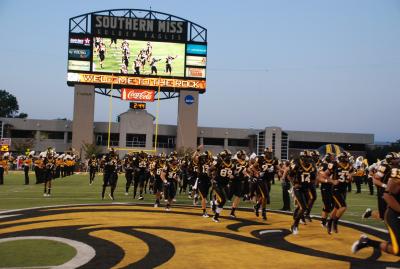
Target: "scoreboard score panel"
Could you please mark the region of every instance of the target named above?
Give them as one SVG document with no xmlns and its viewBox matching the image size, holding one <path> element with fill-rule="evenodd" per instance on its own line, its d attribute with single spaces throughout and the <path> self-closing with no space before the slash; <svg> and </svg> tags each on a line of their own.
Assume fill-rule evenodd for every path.
<svg viewBox="0 0 400 269">
<path fill-rule="evenodd" d="M 197 90 L 201 93 L 205 92 L 207 53 L 207 43 L 204 37 L 203 41 L 193 40 L 192 35 L 192 22 L 170 15 L 169 18 L 159 19 L 152 15 L 141 18 L 134 16 L 113 16 L 95 12 L 88 14 L 86 31 L 74 32 L 70 28 L 68 50 L 68 68 L 67 84 L 71 86 L 82 83 L 91 84 L 96 87 L 109 88 L 113 85 L 117 88 L 141 86 L 155 90 L 159 86 L 152 82 L 159 78 L 163 81 L 159 85 L 163 91 L 174 91 L 183 89 Z M 119 78 L 115 84 L 110 77 Z M 196 25 L 205 31 L 203 27 Z"/>
</svg>

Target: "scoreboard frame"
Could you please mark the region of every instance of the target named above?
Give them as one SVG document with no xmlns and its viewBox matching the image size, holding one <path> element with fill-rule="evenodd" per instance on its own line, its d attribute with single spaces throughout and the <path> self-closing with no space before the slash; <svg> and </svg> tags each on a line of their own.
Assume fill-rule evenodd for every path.
<svg viewBox="0 0 400 269">
<path fill-rule="evenodd" d="M 152 89 L 156 92 L 160 87 L 161 100 L 179 97 L 179 90 L 189 90 L 204 93 L 206 89 L 206 67 L 207 47 L 207 29 L 195 23 L 177 16 L 157 11 L 140 9 L 113 9 L 88 13 L 73 17 L 69 20 L 67 80 L 68 87 L 78 84 L 94 85 L 96 93 L 107 95 L 113 94 L 112 97 L 120 98 L 122 88 Z M 161 76 L 125 74 L 93 71 L 93 49 L 95 37 L 114 38 L 120 39 L 124 37 L 129 40 L 167 42 L 185 44 L 183 72 L 184 76 Z M 187 57 L 203 57 L 205 62 L 193 61 L 197 66 L 187 65 L 186 61 Z M 188 77 L 187 71 L 194 76 L 205 76 L 203 77 Z M 70 65 L 74 66 L 74 70 L 68 69 Z M 113 91 L 108 90 L 113 87 Z M 201 49 L 196 50 L 197 46 Z"/>
</svg>

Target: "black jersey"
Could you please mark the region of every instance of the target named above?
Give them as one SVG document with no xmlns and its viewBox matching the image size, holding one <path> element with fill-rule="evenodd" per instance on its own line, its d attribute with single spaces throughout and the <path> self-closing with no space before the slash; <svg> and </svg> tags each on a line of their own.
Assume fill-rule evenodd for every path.
<svg viewBox="0 0 400 269">
<path fill-rule="evenodd" d="M 170 165 L 166 165 L 163 170 L 166 175 L 166 179 L 168 182 L 172 182 L 177 180 L 179 170 L 179 166 L 178 165 L 174 166 Z"/>
<path fill-rule="evenodd" d="M 259 163 L 261 168 L 261 172 L 263 173 L 263 178 L 269 180 L 273 179 L 273 178 L 275 174 L 276 173 L 275 168 L 278 164 L 278 160 L 274 158 L 272 159 L 268 159 L 264 157 L 259 157 L 258 162 Z"/>
<path fill-rule="evenodd" d="M 106 174 L 110 174 L 116 172 L 118 168 L 118 160 L 114 158 L 113 158 L 105 161 L 104 166 L 104 173 Z"/>
<path fill-rule="evenodd" d="M 338 162 L 336 166 L 336 170 L 334 174 L 334 180 L 338 180 L 338 184 L 334 185 L 334 188 L 341 189 L 339 190 L 345 191 L 347 186 L 348 181 L 349 183 L 350 174 L 351 174 L 353 170 L 352 166 L 348 163 L 342 163 Z"/>
<path fill-rule="evenodd" d="M 98 164 L 97 159 L 90 159 L 89 162 L 89 167 L 92 168 L 97 168 Z"/>
<path fill-rule="evenodd" d="M 161 177 L 160 177 L 162 172 L 166 165 L 165 162 L 159 161 L 157 161 L 155 167 L 155 178 L 157 179 L 161 179 Z"/>
<path fill-rule="evenodd" d="M 127 158 L 125 158 L 123 165 L 123 167 L 126 173 L 132 173 L 134 169 L 133 163 L 133 159 Z"/>
<path fill-rule="evenodd" d="M 234 176 L 240 179 L 244 179 L 245 177 L 245 173 L 243 173 L 247 170 L 248 166 L 248 162 L 243 160 L 237 160 L 235 163 L 235 165 Z"/>
<path fill-rule="evenodd" d="M 199 163 L 197 167 L 197 170 L 199 178 L 208 178 L 209 176 L 209 172 L 210 166 L 211 166 L 209 161 L 205 160 L 201 157 L 199 159 Z"/>
<path fill-rule="evenodd" d="M 216 168 L 215 172 L 216 171 L 215 177 L 216 183 L 222 186 L 226 186 L 229 182 L 230 179 L 233 174 L 234 168 L 234 164 L 230 161 L 231 162 L 218 161 L 215 167 Z"/>
<path fill-rule="evenodd" d="M 299 185 L 303 187 L 308 187 L 310 184 L 312 180 L 311 178 L 313 173 L 316 171 L 315 167 L 312 162 L 307 164 L 300 160 L 295 160 L 291 163 L 290 168 L 290 170 L 289 175 L 292 180 L 293 185 Z"/>
<path fill-rule="evenodd" d="M 328 169 L 331 176 L 332 175 L 333 175 L 336 170 L 336 163 L 332 162 L 328 162 L 324 161 L 318 167 L 318 171 L 321 171 L 326 172 Z M 321 189 L 327 189 L 332 187 L 332 183 L 330 182 L 324 182 L 322 183 L 321 184 Z"/>
<path fill-rule="evenodd" d="M 139 157 L 137 160 L 137 167 L 139 168 L 140 172 L 142 172 L 146 171 L 147 167 L 147 158 L 143 158 Z"/>
</svg>

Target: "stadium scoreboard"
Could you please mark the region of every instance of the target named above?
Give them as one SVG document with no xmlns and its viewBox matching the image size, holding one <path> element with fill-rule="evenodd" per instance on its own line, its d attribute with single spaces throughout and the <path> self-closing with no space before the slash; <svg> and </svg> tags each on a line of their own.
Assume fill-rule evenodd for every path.
<svg viewBox="0 0 400 269">
<path fill-rule="evenodd" d="M 206 91 L 207 44 L 206 38 L 199 41 L 192 37 L 195 32 L 192 28 L 197 25 L 189 21 L 171 15 L 163 19 L 156 18 L 152 16 L 138 17 L 132 13 L 126 13 L 122 16 L 115 16 L 111 11 L 105 12 L 99 12 L 86 14 L 86 28 L 78 25 L 83 31 L 71 31 L 71 22 L 74 18 L 70 19 L 70 29 L 68 41 L 68 68 L 67 82 L 70 87 L 76 84 L 90 84 L 100 88 L 126 88 L 151 89 L 156 90 L 159 86 L 164 91 L 194 90 L 202 93 Z M 153 11 L 148 11 L 150 15 Z"/>
</svg>

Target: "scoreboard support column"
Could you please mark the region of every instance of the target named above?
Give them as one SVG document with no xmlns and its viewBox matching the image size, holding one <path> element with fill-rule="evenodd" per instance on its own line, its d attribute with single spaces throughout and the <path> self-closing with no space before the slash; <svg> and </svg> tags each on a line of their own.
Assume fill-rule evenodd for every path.
<svg viewBox="0 0 400 269">
<path fill-rule="evenodd" d="M 197 149 L 197 136 L 198 112 L 199 92 L 193 91 L 181 90 L 179 99 L 178 104 L 178 113 L 177 134 L 177 138 L 176 145 L 177 149 L 182 148 L 188 148 Z"/>
<path fill-rule="evenodd" d="M 83 147 L 84 143 L 90 143 L 90 144 L 94 142 L 94 115 L 95 93 L 93 85 L 74 85 L 74 110 L 73 114 L 72 135 L 72 147 L 79 152 L 81 158 L 84 159 L 84 154 Z"/>
</svg>

